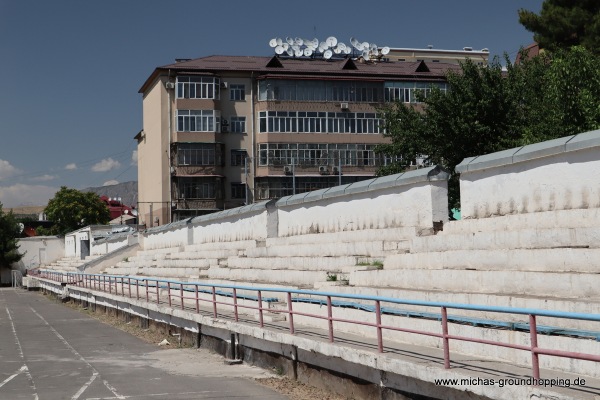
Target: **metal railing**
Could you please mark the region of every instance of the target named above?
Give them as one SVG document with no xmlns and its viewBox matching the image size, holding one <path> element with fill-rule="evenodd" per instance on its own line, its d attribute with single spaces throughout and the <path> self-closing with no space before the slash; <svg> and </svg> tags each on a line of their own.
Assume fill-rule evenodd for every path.
<svg viewBox="0 0 600 400">
<path fill-rule="evenodd" d="M 12 278 L 12 287 L 15 288 L 19 288 L 23 286 L 23 276 L 21 271 L 17 270 L 11 270 Z"/>
<path fill-rule="evenodd" d="M 395 298 L 293 289 L 216 284 L 193 282 L 182 282 L 173 280 L 100 274 L 68 273 L 40 270 L 39 276 L 54 281 L 159 304 L 166 303 L 170 307 L 201 313 L 200 303 L 208 303 L 214 318 L 219 318 L 219 306 L 233 310 L 234 319 L 238 323 L 240 309 L 258 312 L 258 324 L 264 328 L 264 312 L 285 314 L 289 323 L 289 333 L 295 334 L 294 316 L 303 316 L 327 321 L 329 342 L 335 342 L 334 323 L 346 323 L 372 327 L 376 333 L 378 352 L 384 353 L 383 330 L 389 330 L 440 338 L 443 344 L 444 364 L 445 369 L 450 369 L 450 340 L 465 341 L 531 352 L 532 375 L 536 380 L 540 380 L 539 356 L 543 355 L 590 361 L 600 362 L 600 355 L 565 351 L 539 347 L 537 317 L 546 317 L 600 322 L 600 314 L 591 314 L 555 311 L 539 309 L 488 306 L 443 302 L 421 301 Z M 522 345 L 450 334 L 448 309 L 520 315 L 528 315 L 530 340 L 530 345 Z M 440 308 L 441 331 L 432 332 L 382 324 L 382 314 L 390 314 L 380 305 L 383 303 Z M 335 306 L 333 299 L 349 299 L 364 302 L 373 302 L 375 318 L 372 322 L 332 317 Z M 293 303 L 308 300 L 297 296 L 310 296 L 311 303 L 327 305 L 327 316 L 294 310 Z M 287 309 L 276 309 L 268 307 L 268 303 L 281 301 L 278 297 L 264 298 L 265 293 L 281 294 L 287 304 Z M 254 301 L 257 305 L 241 304 L 241 299 Z M 255 293 L 255 295 L 240 294 L 239 291 Z M 232 299 L 227 301 L 223 297 Z"/>
</svg>

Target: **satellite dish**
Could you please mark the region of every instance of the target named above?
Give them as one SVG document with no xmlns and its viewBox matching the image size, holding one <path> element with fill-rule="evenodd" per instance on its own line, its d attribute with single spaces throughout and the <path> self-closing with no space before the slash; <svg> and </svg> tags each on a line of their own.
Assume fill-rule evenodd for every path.
<svg viewBox="0 0 600 400">
<path fill-rule="evenodd" d="M 331 58 L 333 54 L 332 50 L 329 49 L 324 52 L 323 56 L 325 59 L 329 59 Z"/>
<path fill-rule="evenodd" d="M 386 55 L 389 54 L 390 50 L 390 48 L 386 46 L 381 49 L 381 53 L 382 55 Z"/>
<path fill-rule="evenodd" d="M 302 38 L 296 37 L 295 40 L 295 44 L 298 46 L 302 46 L 304 44 L 304 40 Z"/>
<path fill-rule="evenodd" d="M 335 47 L 333 50 L 333 51 L 335 54 L 339 54 L 341 53 L 341 49 L 339 47 Z"/>
<path fill-rule="evenodd" d="M 309 57 L 313 54 L 313 50 L 312 50 L 308 48 L 307 48 L 305 49 L 304 50 L 304 55 L 307 57 Z"/>
<path fill-rule="evenodd" d="M 340 42 L 339 42 L 337 46 L 342 52 L 345 51 L 346 47 L 346 45 L 344 43 Z"/>
<path fill-rule="evenodd" d="M 289 47 L 286 51 L 289 57 L 290 55 L 290 57 L 294 56 L 294 50 L 290 48 Z"/>
<path fill-rule="evenodd" d="M 326 42 L 322 42 L 319 44 L 318 51 L 322 53 L 329 48 L 328 44 L 324 43 Z"/>
<path fill-rule="evenodd" d="M 280 45 L 278 45 L 275 49 L 275 53 L 279 55 L 283 53 L 284 52 L 284 48 Z"/>
<path fill-rule="evenodd" d="M 277 45 L 277 40 L 278 39 L 274 38 L 269 41 L 269 46 L 273 48 L 275 48 Z"/>
<path fill-rule="evenodd" d="M 356 48 L 359 43 L 357 39 L 353 37 L 351 37 L 350 40 L 351 45 L 355 47 Z"/>
<path fill-rule="evenodd" d="M 294 39 L 290 38 L 291 37 L 286 37 L 286 42 L 290 45 L 294 44 Z"/>
<path fill-rule="evenodd" d="M 370 44 L 368 42 L 364 42 L 361 44 L 362 50 L 368 50 L 370 48 Z"/>
<path fill-rule="evenodd" d="M 337 38 L 332 36 L 331 36 L 326 39 L 326 43 L 330 46 L 328 47 L 333 47 L 337 45 Z"/>
<path fill-rule="evenodd" d="M 371 43 L 370 46 L 370 50 L 374 52 L 376 52 L 378 49 L 377 45 L 373 43 Z"/>
<path fill-rule="evenodd" d="M 366 60 L 370 60 L 370 51 L 368 50 L 363 50 L 362 53 L 362 57 Z"/>
<path fill-rule="evenodd" d="M 281 46 L 283 42 L 281 38 L 277 38 L 276 41 L 277 45 L 280 46 Z"/>
<path fill-rule="evenodd" d="M 351 54 L 352 50 L 350 47 L 346 47 L 344 51 L 344 53 L 348 55 Z"/>
<path fill-rule="evenodd" d="M 300 57 L 304 55 L 304 51 L 302 49 L 298 48 L 299 49 L 294 49 L 294 56 L 296 57 Z"/>
</svg>

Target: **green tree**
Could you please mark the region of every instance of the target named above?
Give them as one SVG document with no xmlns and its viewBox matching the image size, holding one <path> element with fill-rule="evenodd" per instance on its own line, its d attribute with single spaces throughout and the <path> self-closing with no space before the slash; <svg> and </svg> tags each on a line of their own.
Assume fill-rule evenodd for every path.
<svg viewBox="0 0 600 400">
<path fill-rule="evenodd" d="M 0 268 L 7 267 L 16 262 L 20 261 L 23 256 L 24 255 L 18 252 L 19 246 L 17 243 L 20 232 L 20 228 L 12 212 L 5 213 L 2 208 L 2 204 L 0 202 Z"/>
<path fill-rule="evenodd" d="M 44 211 L 48 219 L 54 223 L 53 227 L 49 230 L 51 234 L 64 234 L 81 228 L 89 225 L 109 223 L 110 215 L 108 207 L 99 198 L 95 193 L 91 192 L 84 193 L 77 190 L 68 188 L 63 186 L 49 202 Z"/>
<path fill-rule="evenodd" d="M 600 58 L 581 47 L 574 48 L 536 57 L 514 66 L 507 61 L 506 71 L 496 58 L 487 68 L 482 68 L 469 61 L 463 64 L 460 73 L 450 73 L 447 78 L 451 88 L 446 94 L 435 88 L 424 100 L 422 112 L 415 110 L 413 106 L 398 102 L 387 105 L 381 111 L 387 137 L 391 138 L 391 143 L 378 146 L 377 153 L 396 156 L 399 161 L 378 170 L 379 176 L 403 171 L 409 162 L 421 154 L 427 155 L 430 162 L 444 166 L 451 174 L 449 185 L 450 208 L 460 208 L 458 177 L 454 171 L 456 165 L 466 158 L 600 128 Z"/>
<path fill-rule="evenodd" d="M 531 11 L 523 9 L 519 10 L 519 22 L 528 30 L 534 33 L 534 39 L 541 47 L 552 51 L 561 48 L 566 49 L 579 44 L 596 54 L 600 54 L 600 2 L 596 0 L 545 0 L 539 15 Z"/>
</svg>

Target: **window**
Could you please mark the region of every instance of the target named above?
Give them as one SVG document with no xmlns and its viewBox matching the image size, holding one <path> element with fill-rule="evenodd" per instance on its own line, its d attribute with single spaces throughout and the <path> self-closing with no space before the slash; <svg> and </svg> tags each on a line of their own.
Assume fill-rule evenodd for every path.
<svg viewBox="0 0 600 400">
<path fill-rule="evenodd" d="M 241 117 L 237 116 L 239 117 L 231 117 L 230 120 L 231 120 L 230 125 L 230 131 L 233 133 L 246 133 L 246 117 Z"/>
<path fill-rule="evenodd" d="M 177 132 L 218 132 L 220 129 L 220 112 L 216 110 L 177 110 Z"/>
<path fill-rule="evenodd" d="M 230 98 L 231 101 L 244 101 L 245 99 L 245 85 L 243 84 L 230 84 L 229 88 Z"/>
<path fill-rule="evenodd" d="M 448 90 L 447 83 L 431 82 L 385 82 L 385 101 L 390 102 L 395 100 L 406 103 L 415 103 L 419 102 L 417 92 L 421 92 L 425 99 L 431 91 L 432 87 L 437 87 L 444 93 Z"/>
<path fill-rule="evenodd" d="M 258 152 L 259 156 L 258 163 L 259 166 L 273 166 L 292 165 L 292 158 L 295 165 L 302 166 L 317 166 L 326 165 L 336 166 L 340 165 L 345 166 L 379 166 L 383 160 L 375 154 L 375 149 L 376 145 L 370 144 L 326 144 L 306 143 L 292 144 L 282 143 L 262 143 L 258 145 Z"/>
<path fill-rule="evenodd" d="M 191 143 L 178 144 L 177 151 L 177 161 L 179 166 L 190 165 L 215 165 L 215 144 Z"/>
<path fill-rule="evenodd" d="M 212 77 L 184 76 L 177 76 L 177 98 L 202 99 L 219 99 L 219 91 L 220 79 Z"/>
<path fill-rule="evenodd" d="M 231 166 L 245 166 L 245 160 L 247 156 L 247 154 L 246 150 L 242 149 L 238 150 L 231 150 Z"/>
<path fill-rule="evenodd" d="M 180 199 L 215 199 L 215 183 L 204 178 L 182 178 L 179 183 L 178 190 L 178 194 Z"/>
<path fill-rule="evenodd" d="M 329 81 L 303 80 L 282 80 L 266 79 L 259 82 L 259 101 L 269 100 L 306 101 L 341 101 L 364 102 L 381 102 L 383 99 L 383 85 L 379 82 L 351 81 L 333 80 Z"/>
<path fill-rule="evenodd" d="M 323 112 L 269 111 L 263 111 L 259 113 L 259 131 L 263 133 L 345 133 L 372 134 L 377 134 L 382 132 L 384 128 L 380 128 L 380 119 L 376 113 Z"/>
<path fill-rule="evenodd" d="M 246 197 L 246 185 L 242 183 L 231 183 L 231 198 L 234 199 L 245 199 Z"/>
</svg>

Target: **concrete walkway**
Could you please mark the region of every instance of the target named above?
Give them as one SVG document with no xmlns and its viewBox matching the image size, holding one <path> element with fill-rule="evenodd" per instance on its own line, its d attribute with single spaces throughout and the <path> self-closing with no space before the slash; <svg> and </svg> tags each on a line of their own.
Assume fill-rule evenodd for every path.
<svg viewBox="0 0 600 400">
<path fill-rule="evenodd" d="M 7 288 L 0 290 L 0 395 L 0 399 L 37 399 L 41 400 L 68 399 L 167 399 L 174 400 L 197 399 L 285 399 L 281 395 L 252 381 L 252 378 L 269 376 L 264 370 L 243 365 L 224 366 L 222 358 L 203 350 L 188 349 L 162 350 L 137 338 L 48 299 L 37 293 Z"/>
</svg>

